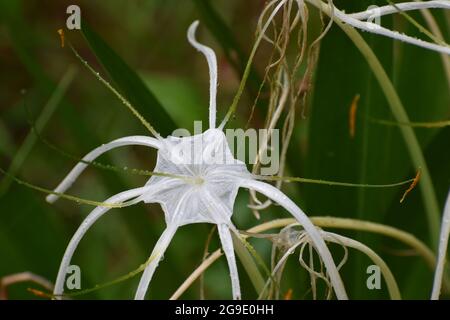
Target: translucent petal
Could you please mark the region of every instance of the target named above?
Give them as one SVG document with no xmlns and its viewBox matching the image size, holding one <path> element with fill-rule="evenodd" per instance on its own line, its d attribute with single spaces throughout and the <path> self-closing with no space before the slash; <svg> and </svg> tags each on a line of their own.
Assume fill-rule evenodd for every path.
<svg viewBox="0 0 450 320">
<path fill-rule="evenodd" d="M 328 247 L 317 229 L 306 215 L 297 205 L 278 189 L 269 184 L 253 180 L 241 180 L 240 185 L 245 188 L 252 189 L 263 194 L 283 207 L 295 217 L 309 235 L 315 247 L 322 259 L 325 265 L 335 292 L 338 299 L 348 299 L 343 283 Z"/>
<path fill-rule="evenodd" d="M 118 147 L 134 145 L 138 145 L 152 147 L 158 149 L 160 146 L 160 142 L 156 139 L 150 137 L 144 136 L 130 136 L 117 139 L 111 142 L 98 147 L 90 152 L 81 159 L 85 162 L 79 162 L 57 187 L 54 191 L 59 193 L 63 193 L 69 188 L 70 188 L 75 181 L 88 165 L 86 162 L 91 162 L 106 152 L 110 150 Z M 46 197 L 47 202 L 52 203 L 58 200 L 59 196 L 51 194 Z"/>
<path fill-rule="evenodd" d="M 168 225 L 174 223 L 181 225 L 193 223 L 216 223 L 227 222 L 228 217 L 221 221 L 217 221 L 202 201 L 206 190 L 213 194 L 225 207 L 230 216 L 232 212 L 234 203 L 239 187 L 236 182 L 236 176 L 243 177 L 251 176 L 244 163 L 234 159 L 223 132 L 217 129 L 210 129 L 201 134 L 183 138 L 169 137 L 164 140 L 159 150 L 155 171 L 168 173 L 185 177 L 185 179 L 157 176 L 152 176 L 146 185 L 158 186 L 151 190 L 156 190 L 160 187 L 171 184 L 171 188 L 163 192 L 150 193 L 143 196 L 145 202 L 155 202 L 160 203 L 165 213 L 166 222 Z M 174 218 L 180 197 L 190 191 L 190 197 L 188 205 L 184 208 L 183 213 Z"/>
<path fill-rule="evenodd" d="M 97 207 L 87 216 L 71 239 L 67 247 L 61 262 L 58 273 L 55 285 L 54 292 L 55 295 L 59 295 L 63 294 L 66 274 L 67 269 L 69 266 L 73 255 L 79 243 L 91 226 L 101 217 L 110 210 L 110 208 L 104 207 Z M 106 202 L 115 203 L 120 203 L 139 196 L 150 187 L 142 187 L 125 191 L 113 196 L 106 200 Z"/>
</svg>

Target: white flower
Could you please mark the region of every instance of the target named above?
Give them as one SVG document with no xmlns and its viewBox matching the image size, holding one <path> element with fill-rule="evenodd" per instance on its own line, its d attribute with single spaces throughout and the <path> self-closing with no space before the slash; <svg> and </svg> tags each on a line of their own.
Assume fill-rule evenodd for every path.
<svg viewBox="0 0 450 320">
<path fill-rule="evenodd" d="M 194 223 L 211 223 L 217 225 L 223 250 L 228 262 L 234 299 L 241 299 L 239 280 L 231 235 L 230 231 L 239 235 L 231 220 L 234 202 L 239 188 L 245 188 L 259 192 L 281 205 L 295 217 L 305 230 L 323 261 L 338 299 L 348 299 L 337 268 L 321 234 L 301 209 L 278 189 L 269 184 L 255 180 L 244 164 L 233 157 L 222 130 L 215 127 L 216 121 L 217 62 L 213 50 L 196 42 L 195 33 L 198 24 L 197 20 L 188 29 L 188 38 L 190 43 L 206 56 L 210 72 L 210 86 L 209 129 L 201 134 L 190 137 L 179 138 L 170 136 L 164 139 L 158 135 L 154 138 L 142 136 L 134 136 L 121 138 L 99 147 L 88 154 L 83 159 L 56 188 L 55 192 L 62 193 L 66 191 L 85 168 L 88 162 L 92 161 L 102 154 L 114 148 L 131 145 L 143 145 L 159 150 L 155 171 L 165 174 L 151 177 L 145 186 L 125 191 L 111 197 L 105 202 L 116 204 L 124 203 L 131 204 L 140 202 L 151 203 L 160 203 L 163 209 L 167 226 L 153 250 L 136 292 L 135 299 L 143 299 L 159 262 L 178 228 L 184 225 Z M 55 297 L 63 294 L 66 271 L 75 250 L 79 242 L 90 227 L 104 214 L 109 211 L 109 207 L 99 206 L 94 209 L 83 222 L 69 243 L 60 266 L 54 290 Z M 53 202 L 58 199 L 58 195 L 49 195 L 46 200 Z"/>
</svg>

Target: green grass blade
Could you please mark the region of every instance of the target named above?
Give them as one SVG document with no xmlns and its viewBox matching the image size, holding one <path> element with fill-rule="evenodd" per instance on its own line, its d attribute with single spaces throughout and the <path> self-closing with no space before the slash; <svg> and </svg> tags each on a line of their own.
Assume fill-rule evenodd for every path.
<svg viewBox="0 0 450 320">
<path fill-rule="evenodd" d="M 69 68 L 62 78 L 55 90 L 46 104 L 36 122 L 36 128 L 40 131 L 42 131 L 58 107 L 64 95 L 75 76 L 77 70 L 73 67 L 69 67 Z M 17 174 L 31 151 L 37 140 L 36 135 L 30 131 L 19 149 L 13 159 L 7 172 L 14 177 Z M 0 184 L 0 196 L 6 193 L 11 185 L 12 179 L 6 176 L 5 175 Z"/>
<path fill-rule="evenodd" d="M 240 260 L 256 291 L 259 296 L 264 287 L 265 282 L 263 277 L 252 255 L 242 242 L 242 240 L 237 238 L 235 234 L 232 234 L 234 248 Z"/>
<path fill-rule="evenodd" d="M 10 157 L 15 151 L 13 140 L 6 127 L 3 121 L 0 120 L 0 135 L 2 138 L 0 141 L 0 155 L 2 155 Z"/>
<path fill-rule="evenodd" d="M 176 127 L 175 123 L 167 112 L 154 95 L 148 88 L 141 79 L 105 41 L 84 22 L 82 26 L 82 32 L 90 47 L 103 67 L 125 97 L 137 110 L 146 120 L 153 124 L 156 130 L 164 136 L 169 135 Z"/>
<path fill-rule="evenodd" d="M 422 177 L 419 185 L 426 210 L 428 220 L 431 242 L 434 248 L 436 248 L 439 233 L 440 215 L 439 207 L 428 167 L 426 162 L 418 140 L 412 128 L 408 127 L 401 127 L 400 130 L 406 144 L 410 156 L 415 168 L 422 170 Z M 409 118 L 401 101 L 391 81 L 377 57 L 367 43 L 356 30 L 338 21 L 336 22 L 352 41 L 366 59 L 376 78 L 389 104 L 392 113 L 398 122 L 409 122 Z"/>
</svg>

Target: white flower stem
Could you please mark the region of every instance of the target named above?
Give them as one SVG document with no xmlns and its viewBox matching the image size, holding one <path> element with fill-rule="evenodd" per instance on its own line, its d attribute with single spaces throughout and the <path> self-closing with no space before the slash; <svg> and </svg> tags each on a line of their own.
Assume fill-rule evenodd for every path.
<svg viewBox="0 0 450 320">
<path fill-rule="evenodd" d="M 367 22 L 356 19 L 333 6 L 333 18 L 343 22 L 349 25 L 364 31 L 388 37 L 408 43 L 431 50 L 443 53 L 450 55 L 450 47 L 436 44 L 428 42 L 390 30 L 379 25 L 371 22 Z M 318 8 L 322 11 L 329 15 L 331 14 L 331 10 L 329 5 L 324 3 L 319 0 L 306 0 Z"/>
<path fill-rule="evenodd" d="M 449 191 L 442 219 L 439 244 L 437 264 L 436 267 L 432 292 L 431 299 L 434 300 L 438 300 L 440 295 L 443 279 L 443 274 L 444 274 L 447 251 L 450 229 L 450 191 Z"/>
<path fill-rule="evenodd" d="M 222 245 L 223 250 L 227 259 L 232 287 L 233 300 L 241 300 L 241 293 L 238 273 L 235 256 L 234 252 L 233 243 L 228 225 L 224 224 L 218 224 L 218 229 L 219 235 Z"/>
<path fill-rule="evenodd" d="M 297 205 L 278 189 L 269 184 L 253 180 L 243 179 L 239 183 L 241 187 L 252 189 L 263 194 L 279 204 L 292 214 L 303 227 L 310 237 L 317 251 L 321 257 L 325 265 L 335 292 L 338 299 L 343 300 L 348 299 L 342 280 L 330 252 L 318 230 L 306 215 Z"/>
<path fill-rule="evenodd" d="M 426 9 L 440 8 L 441 9 L 450 9 L 450 1 L 446 0 L 431 0 L 433 1 L 414 2 L 410 2 L 396 3 L 395 6 L 391 5 L 387 5 L 376 8 L 376 10 L 373 9 L 355 13 L 348 14 L 349 17 L 360 20 L 366 20 L 372 17 L 377 16 L 382 16 L 397 13 L 400 11 L 406 11 Z"/>
<path fill-rule="evenodd" d="M 196 40 L 195 35 L 199 22 L 200 21 L 194 21 L 190 26 L 187 34 L 188 40 L 192 46 L 202 53 L 206 58 L 208 65 L 209 69 L 210 81 L 210 91 L 209 114 L 209 125 L 210 129 L 214 129 L 216 126 L 216 100 L 218 80 L 217 61 L 215 53 L 212 49 L 200 43 Z"/>
<path fill-rule="evenodd" d="M 92 225 L 104 214 L 108 212 L 110 208 L 104 207 L 97 207 L 87 216 L 71 239 L 67 247 L 61 262 L 58 273 L 55 285 L 54 291 L 54 295 L 57 296 L 62 295 L 64 291 L 64 287 L 66 272 L 71 260 L 74 253 L 80 241 Z M 123 202 L 135 197 L 142 195 L 149 187 L 142 187 L 139 188 L 128 190 L 115 195 L 109 198 L 106 202 L 117 203 Z"/>
<path fill-rule="evenodd" d="M 152 147 L 158 149 L 160 148 L 160 142 L 156 139 L 150 137 L 142 136 L 130 136 L 128 137 L 124 137 L 103 145 L 93 150 L 84 157 L 72 170 L 57 187 L 54 191 L 58 193 L 63 193 L 69 188 L 70 188 L 75 181 L 78 177 L 85 169 L 88 165 L 88 163 L 94 160 L 106 152 L 112 149 L 119 147 L 133 145 L 139 145 L 143 146 Z M 46 202 L 52 203 L 59 199 L 59 195 L 51 194 L 46 197 Z"/>
<path fill-rule="evenodd" d="M 135 300 L 142 300 L 144 299 L 151 280 L 156 269 L 165 252 L 179 226 L 172 224 L 167 226 L 167 227 L 158 240 L 147 262 L 148 263 L 140 280 L 135 296 Z"/>
</svg>

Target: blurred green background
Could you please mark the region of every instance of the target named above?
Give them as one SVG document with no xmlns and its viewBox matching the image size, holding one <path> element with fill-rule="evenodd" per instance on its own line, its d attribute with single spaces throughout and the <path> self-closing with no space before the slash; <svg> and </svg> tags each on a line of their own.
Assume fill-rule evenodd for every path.
<svg viewBox="0 0 450 320">
<path fill-rule="evenodd" d="M 126 74 L 116 60 L 98 59 L 80 31 L 67 32 L 66 36 L 88 62 L 118 86 L 160 132 L 168 134 L 177 127 L 192 129 L 194 120 L 206 120 L 208 100 L 208 71 L 204 58 L 189 45 L 185 37 L 187 28 L 193 20 L 200 19 L 198 38 L 217 52 L 219 70 L 218 118 L 223 117 L 234 96 L 248 55 L 253 45 L 256 22 L 264 6 L 264 1 L 213 0 L 60 1 L 0 1 L 0 166 L 5 169 L 15 162 L 15 176 L 51 190 L 65 176 L 76 161 L 51 148 L 31 133 L 30 123 L 41 117 L 42 136 L 69 154 L 81 157 L 96 146 L 122 136 L 146 134 L 145 129 L 120 102 L 74 57 L 67 47 L 62 50 L 57 30 L 65 25 L 67 5 L 80 5 L 83 20 L 100 38 L 90 45 L 99 45 L 104 41 L 130 68 L 132 75 Z M 386 100 L 367 63 L 347 37 L 337 26 L 333 26 L 322 43 L 313 88 L 309 97 L 306 119 L 298 113 L 294 136 L 288 152 L 287 175 L 342 181 L 379 184 L 400 181 L 415 175 L 416 171 L 410 159 L 398 127 L 369 122 L 367 118 L 393 119 Z M 45 203 L 45 195 L 3 178 L 0 182 L 0 277 L 27 270 L 53 281 L 65 248 L 71 236 L 92 207 L 62 200 L 53 205 Z M 89 288 L 134 270 L 145 261 L 165 226 L 162 213 L 157 205 L 138 205 L 133 207 L 113 210 L 96 224 L 80 244 L 72 262 L 82 267 L 82 288 Z M 363 219 L 388 224 L 410 232 L 431 246 L 428 225 L 419 188 L 414 189 L 403 204 L 398 203 L 405 188 L 383 189 L 346 188 L 290 183 L 283 188 L 310 216 L 325 215 Z M 379 37 L 364 34 L 392 81 L 412 121 L 433 121 L 449 119 L 450 114 L 449 87 L 439 54 Z M 167 299 L 202 260 L 205 243 L 212 226 L 203 224 L 183 227 L 175 237 L 157 271 L 148 294 L 152 299 Z M 380 236 L 341 231 L 342 233 L 359 239 L 381 255 L 392 269 L 404 298 L 427 299 L 430 293 L 433 273 L 418 256 L 403 254 L 404 245 Z M 428 165 L 441 211 L 450 185 L 450 127 L 432 129 L 414 128 Z M 85 198 L 102 201 L 112 194 L 144 184 L 147 178 L 122 172 L 116 173 L 89 167 L 68 193 Z M 386 289 L 370 291 L 366 286 L 366 269 L 371 261 L 351 250 L 350 257 L 343 269 L 344 281 L 351 298 L 369 299 L 388 298 Z M 99 160 L 117 166 L 153 170 L 155 151 L 131 147 L 111 152 Z M 245 125 L 267 60 L 264 45 L 254 61 L 254 69 L 236 116 L 228 126 L 237 127 Z M 226 262 L 223 257 L 205 273 L 206 298 L 231 298 L 231 290 Z M 307 292 L 309 281 L 295 259 L 291 259 L 282 286 L 282 293 L 293 289 L 293 299 L 311 298 Z M 139 276 L 81 297 L 88 299 L 128 299 L 133 298 Z M 248 192 L 241 191 L 235 206 L 234 220 L 239 229 L 246 229 L 258 223 L 248 208 Z M 355 139 L 350 139 L 348 132 L 348 109 L 355 94 L 361 94 Z M 382 18 L 383 25 L 417 36 L 424 36 L 401 16 Z M 26 289 L 37 285 L 23 283 L 8 287 L 9 299 L 33 299 L 38 298 Z M 352 11 L 364 10 L 370 4 L 386 5 L 386 1 L 334 1 L 337 7 Z M 244 298 L 257 298 L 256 294 L 244 270 L 240 268 Z M 432 11 L 448 42 L 450 36 L 448 19 L 442 11 Z M 289 215 L 277 205 L 263 212 L 260 222 Z M 271 246 L 268 240 L 251 241 L 268 264 Z M 75 74 L 62 97 L 56 85 L 75 68 Z M 265 115 L 262 108 L 258 108 L 250 126 L 261 129 Z M 199 298 L 199 286 L 197 281 L 182 297 L 188 299 Z M 318 17 L 311 8 L 311 33 L 318 32 Z M 209 251 L 219 247 L 216 234 Z M 132 77 L 135 72 L 143 81 L 144 87 Z M 421 15 L 414 12 L 413 17 L 425 25 Z M 268 97 L 262 94 L 259 103 L 267 103 Z M 27 115 L 25 102 L 32 115 Z"/>
</svg>

